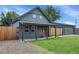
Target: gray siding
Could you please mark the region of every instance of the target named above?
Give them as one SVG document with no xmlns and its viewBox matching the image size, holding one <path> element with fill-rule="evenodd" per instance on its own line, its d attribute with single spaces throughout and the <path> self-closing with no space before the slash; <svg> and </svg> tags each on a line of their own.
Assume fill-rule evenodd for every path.
<svg viewBox="0 0 79 59">
<path fill-rule="evenodd" d="M 21 28 L 20 31 L 20 38 L 27 39 L 35 39 L 36 37 L 39 38 L 46 36 L 44 34 L 44 32 L 42 32 L 42 29 L 38 29 L 37 27 L 36 34 L 34 29 L 34 32 L 30 32 L 32 31 L 25 32 L 26 28 Z"/>
<path fill-rule="evenodd" d="M 35 32 L 25 32 L 25 29 L 23 32 L 23 38 L 26 39 L 35 39 Z M 36 32 L 36 37 L 39 38 L 44 37 L 44 33 L 39 30 L 39 31 Z"/>
<path fill-rule="evenodd" d="M 19 27 L 19 21 L 18 21 L 15 23 L 10 25 L 14 27 Z"/>
<path fill-rule="evenodd" d="M 31 23 L 44 24 L 49 24 L 48 20 L 41 14 L 42 13 L 37 10 L 35 10 L 33 11 L 29 14 L 23 16 L 20 21 L 24 21 L 23 22 L 25 21 L 27 23 Z M 33 15 L 36 15 L 36 18 L 33 18 Z M 42 18 L 40 18 L 41 15 Z"/>
<path fill-rule="evenodd" d="M 43 37 L 45 37 L 45 33 L 41 31 L 43 30 L 41 29 L 37 29 L 36 34 L 36 35 L 38 38 Z"/>
<path fill-rule="evenodd" d="M 34 39 L 35 37 L 35 32 L 27 32 L 23 31 L 23 39 Z"/>
<path fill-rule="evenodd" d="M 24 31 L 27 29 L 24 27 L 19 26 L 21 27 L 20 30 L 20 39 L 33 39 L 35 37 L 35 33 L 33 32 L 28 32 Z"/>
</svg>

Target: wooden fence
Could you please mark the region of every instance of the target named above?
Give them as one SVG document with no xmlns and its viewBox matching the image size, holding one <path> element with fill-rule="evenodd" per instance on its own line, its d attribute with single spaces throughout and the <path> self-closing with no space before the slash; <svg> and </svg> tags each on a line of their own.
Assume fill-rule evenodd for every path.
<svg viewBox="0 0 79 59">
<path fill-rule="evenodd" d="M 63 32 L 62 28 L 56 28 L 52 27 L 49 31 L 49 34 L 55 36 L 55 35 L 58 36 L 62 35 L 62 30 Z"/>
<path fill-rule="evenodd" d="M 0 26 L 0 40 L 15 40 L 17 36 L 17 29 L 13 27 L 4 26 Z"/>
</svg>

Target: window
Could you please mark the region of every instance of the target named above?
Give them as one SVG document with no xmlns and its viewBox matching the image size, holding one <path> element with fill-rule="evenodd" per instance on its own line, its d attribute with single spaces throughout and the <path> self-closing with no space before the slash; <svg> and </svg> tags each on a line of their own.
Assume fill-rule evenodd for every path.
<svg viewBox="0 0 79 59">
<path fill-rule="evenodd" d="M 28 26 L 25 26 L 25 28 L 28 28 Z"/>
<path fill-rule="evenodd" d="M 27 24 L 25 27 L 25 32 L 28 32 L 29 30 L 29 28 Z"/>
<path fill-rule="evenodd" d="M 33 14 L 33 18 L 36 18 L 36 16 L 37 15 Z"/>
<path fill-rule="evenodd" d="M 28 30 L 25 30 L 25 32 L 28 32 Z"/>
<path fill-rule="evenodd" d="M 31 26 L 31 30 L 30 28 L 31 32 L 34 32 L 34 26 Z"/>
<path fill-rule="evenodd" d="M 34 30 L 30 30 L 33 32 L 34 32 Z"/>
<path fill-rule="evenodd" d="M 34 26 L 30 25 L 26 25 L 28 26 L 25 26 L 25 32 L 34 32 Z"/>
</svg>

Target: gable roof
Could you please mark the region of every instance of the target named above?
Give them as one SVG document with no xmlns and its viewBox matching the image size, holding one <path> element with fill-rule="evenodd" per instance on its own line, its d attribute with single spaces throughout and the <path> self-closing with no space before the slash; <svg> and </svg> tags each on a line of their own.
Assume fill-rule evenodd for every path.
<svg viewBox="0 0 79 59">
<path fill-rule="evenodd" d="M 74 27 L 75 25 L 68 24 L 60 23 L 53 22 L 50 18 L 49 20 L 51 23 L 53 25 L 61 27 L 62 26 L 70 26 Z M 44 14 L 45 14 L 46 10 L 47 9 L 42 9 L 44 8 L 41 9 Z"/>
<path fill-rule="evenodd" d="M 17 18 L 16 19 L 16 20 L 11 23 L 13 24 L 20 20 L 20 18 L 26 15 L 26 16 L 31 12 L 37 9 L 37 11 L 38 9 L 41 13 L 46 19 L 50 24 L 49 25 L 62 26 L 73 26 L 75 25 L 65 24 L 57 23 L 53 22 L 49 19 L 48 18 L 45 14 L 46 10 L 42 8 L 38 7 L 34 8 L 24 14 Z M 45 23 L 45 25 L 46 25 L 46 24 Z M 48 24 L 47 23 L 47 25 L 48 25 Z"/>
<path fill-rule="evenodd" d="M 46 18 L 46 16 L 42 11 L 40 8 L 41 7 L 37 7 L 35 8 L 34 8 L 28 12 L 24 14 L 19 17 L 14 21 L 11 23 L 13 24 L 20 20 L 20 18 L 21 18 L 26 15 L 26 16 L 31 12 L 37 9 L 37 11 L 38 9 L 41 13 L 46 19 L 50 24 L 51 22 L 48 18 L 47 16 Z"/>
</svg>

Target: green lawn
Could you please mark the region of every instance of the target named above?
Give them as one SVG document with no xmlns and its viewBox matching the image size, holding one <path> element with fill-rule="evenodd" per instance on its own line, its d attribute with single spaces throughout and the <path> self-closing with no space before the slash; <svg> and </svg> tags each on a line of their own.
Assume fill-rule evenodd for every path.
<svg viewBox="0 0 79 59">
<path fill-rule="evenodd" d="M 72 53 L 76 54 L 74 53 L 78 54 L 79 52 L 79 36 L 63 36 L 65 37 L 60 37 L 52 39 L 44 40 L 32 41 L 33 44 L 40 46 L 52 52 L 57 53 Z"/>
</svg>

